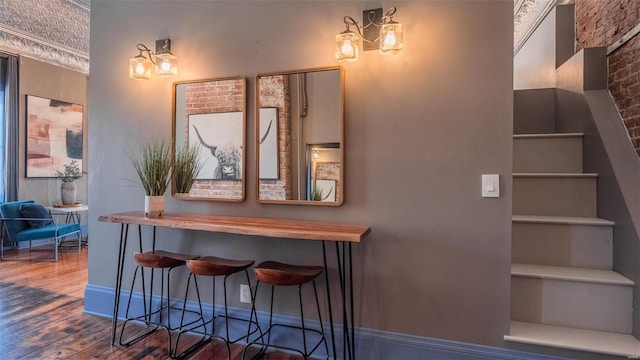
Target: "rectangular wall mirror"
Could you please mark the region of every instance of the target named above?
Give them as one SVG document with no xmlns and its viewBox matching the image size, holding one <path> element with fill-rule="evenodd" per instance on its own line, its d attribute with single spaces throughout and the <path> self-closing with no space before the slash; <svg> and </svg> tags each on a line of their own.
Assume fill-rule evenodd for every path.
<svg viewBox="0 0 640 360">
<path fill-rule="evenodd" d="M 172 133 L 174 154 L 182 149 L 197 147 L 202 167 L 196 176 L 190 189 L 180 191 L 175 177 L 172 177 L 172 197 L 185 200 L 243 201 L 245 196 L 245 158 L 246 90 L 246 79 L 242 77 L 223 78 L 178 82 L 174 83 L 173 122 L 173 129 Z"/>
<path fill-rule="evenodd" d="M 344 75 L 341 67 L 328 67 L 273 73 L 258 74 L 256 81 L 256 112 L 255 131 L 256 135 L 257 191 L 258 202 L 275 203 L 340 206 L 344 201 Z"/>
</svg>

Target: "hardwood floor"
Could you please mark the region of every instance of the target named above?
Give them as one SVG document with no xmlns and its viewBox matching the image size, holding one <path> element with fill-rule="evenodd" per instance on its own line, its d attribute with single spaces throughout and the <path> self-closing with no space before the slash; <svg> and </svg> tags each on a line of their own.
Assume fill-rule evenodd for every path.
<svg viewBox="0 0 640 360">
<path fill-rule="evenodd" d="M 61 252 L 59 262 L 2 261 L 0 265 L 0 359 L 70 359 L 74 360 L 97 359 L 169 359 L 166 342 L 167 337 L 165 332 L 160 331 L 129 347 L 110 346 L 110 319 L 87 314 L 83 314 L 84 302 L 84 289 L 87 283 L 87 249 L 85 246 L 80 253 L 73 251 Z M 211 342 L 190 358 L 195 360 L 227 358 L 226 350 L 220 342 Z M 296 360 L 302 357 L 274 352 L 262 357 L 267 360 Z M 233 346 L 232 351 L 232 359 L 241 359 L 242 346 Z M 51 252 L 33 253 L 33 258 L 47 258 Z"/>
</svg>

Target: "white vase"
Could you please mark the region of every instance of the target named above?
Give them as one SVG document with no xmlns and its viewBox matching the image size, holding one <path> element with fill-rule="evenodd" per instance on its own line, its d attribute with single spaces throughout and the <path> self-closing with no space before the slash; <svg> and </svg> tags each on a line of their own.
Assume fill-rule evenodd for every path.
<svg viewBox="0 0 640 360">
<path fill-rule="evenodd" d="M 161 217 L 164 211 L 164 196 L 145 196 L 145 216 L 151 218 Z"/>
<path fill-rule="evenodd" d="M 71 182 L 62 182 L 61 189 L 61 196 L 62 204 L 65 205 L 71 205 L 75 203 L 76 201 L 76 189 L 75 184 L 72 180 Z"/>
</svg>

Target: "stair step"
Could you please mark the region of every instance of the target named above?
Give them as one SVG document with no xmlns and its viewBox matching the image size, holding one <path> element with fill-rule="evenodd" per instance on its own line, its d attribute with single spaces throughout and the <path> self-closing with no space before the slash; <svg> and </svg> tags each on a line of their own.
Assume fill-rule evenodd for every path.
<svg viewBox="0 0 640 360">
<path fill-rule="evenodd" d="M 613 264 L 613 222 L 607 220 L 595 218 L 536 216 L 512 216 L 512 263 L 543 265 L 605 269 L 611 270 Z"/>
<path fill-rule="evenodd" d="M 596 204 L 596 188 L 597 174 L 583 173 L 513 173 L 513 214 L 522 215 L 589 217 L 595 217 L 597 213 Z"/>
<path fill-rule="evenodd" d="M 570 267 L 551 266 L 522 264 L 511 264 L 511 272 L 512 276 L 529 277 L 534 278 L 560 280 L 575 281 L 592 283 L 609 284 L 632 286 L 634 285 L 633 281 L 613 271 L 609 270 L 594 269 Z"/>
<path fill-rule="evenodd" d="M 530 133 L 528 134 L 514 134 L 513 137 L 515 139 L 525 139 L 529 138 L 533 139 L 542 138 L 581 138 L 585 135 L 582 133 Z"/>
<path fill-rule="evenodd" d="M 515 321 L 511 321 L 510 334 L 505 336 L 503 340 L 511 342 L 544 346 L 565 349 L 590 352 L 615 356 L 635 358 L 640 356 L 640 341 L 631 335 L 597 331 L 554 326 Z"/>
<path fill-rule="evenodd" d="M 513 172 L 546 173 L 582 173 L 583 169 L 583 133 L 555 133 L 551 134 L 531 134 L 513 135 Z"/>
<path fill-rule="evenodd" d="M 604 226 L 613 226 L 616 224 L 614 222 L 604 219 L 599 218 L 583 217 L 552 216 L 524 215 L 512 215 L 512 222 L 523 223 L 539 223 L 558 224 L 581 225 Z"/>
<path fill-rule="evenodd" d="M 597 178 L 599 174 L 593 173 L 513 173 L 513 178 L 579 178 L 577 179 L 586 178 Z"/>
<path fill-rule="evenodd" d="M 633 282 L 619 274 L 609 270 L 518 264 L 512 264 L 511 320 L 602 331 L 630 334 L 632 329 Z"/>
</svg>

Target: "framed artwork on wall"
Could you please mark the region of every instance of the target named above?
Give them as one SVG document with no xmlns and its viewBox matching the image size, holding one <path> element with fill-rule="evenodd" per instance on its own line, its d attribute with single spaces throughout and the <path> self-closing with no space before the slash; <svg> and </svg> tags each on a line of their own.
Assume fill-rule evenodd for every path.
<svg viewBox="0 0 640 360">
<path fill-rule="evenodd" d="M 311 200 L 316 201 L 336 202 L 336 181 L 332 180 L 315 180 L 314 185 L 314 189 L 312 192 L 313 195 Z"/>
<path fill-rule="evenodd" d="M 242 180 L 243 151 L 244 128 L 243 130 L 244 117 L 243 112 L 225 112 L 221 113 L 188 114 L 188 138 L 189 146 L 197 145 L 201 147 L 200 159 L 205 163 L 196 180 L 217 180 L 238 181 Z"/>
<path fill-rule="evenodd" d="M 75 160 L 81 170 L 83 166 L 83 105 L 82 105 L 30 95 L 26 95 L 26 101 L 26 178 L 44 178 L 57 177 L 56 171 L 64 172 L 64 166 Z"/>
<path fill-rule="evenodd" d="M 339 162 L 316 162 L 315 165 L 315 173 L 314 178 L 316 183 L 320 182 L 322 187 L 320 188 L 324 188 L 325 194 L 327 194 L 329 184 L 332 184 L 333 192 L 330 196 L 333 200 L 322 200 L 325 201 L 334 201 L 339 200 L 343 197 L 340 191 L 341 165 Z"/>
<path fill-rule="evenodd" d="M 259 132 L 260 130 L 259 147 L 260 145 L 259 154 L 259 179 L 264 180 L 279 180 L 279 163 L 278 150 L 279 138 L 278 115 L 278 108 L 272 107 L 262 107 L 259 116 L 260 121 Z"/>
</svg>

